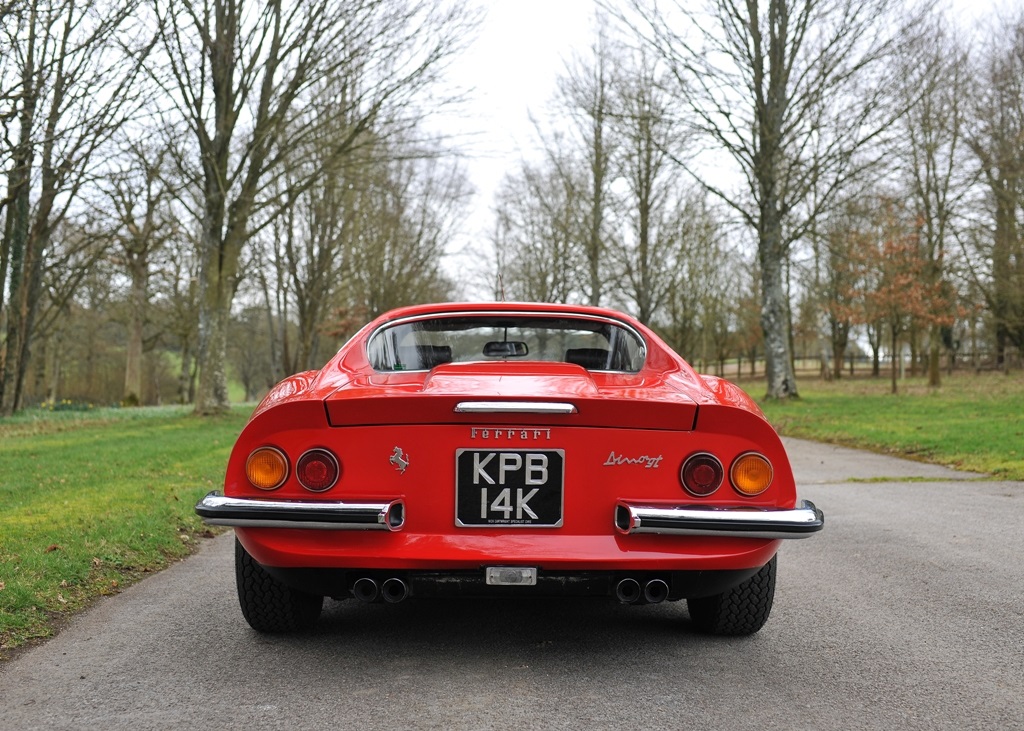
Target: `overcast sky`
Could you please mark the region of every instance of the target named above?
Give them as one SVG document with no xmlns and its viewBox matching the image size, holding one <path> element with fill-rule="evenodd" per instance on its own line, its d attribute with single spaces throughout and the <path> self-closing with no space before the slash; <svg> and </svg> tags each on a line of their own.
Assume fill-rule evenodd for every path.
<svg viewBox="0 0 1024 731">
<path fill-rule="evenodd" d="M 460 114 L 439 120 L 445 134 L 455 136 L 455 142 L 464 155 L 471 182 L 478 192 L 474 200 L 474 210 L 465 228 L 467 237 L 486 237 L 491 220 L 492 197 L 505 172 L 517 167 L 520 158 L 534 156 L 536 141 L 529 114 L 542 118 L 545 104 L 552 98 L 557 78 L 576 47 L 586 49 L 592 41 L 595 0 L 479 0 L 486 13 L 475 40 L 452 64 L 448 76 L 452 84 L 470 91 L 470 98 Z"/>
<path fill-rule="evenodd" d="M 480 133 L 481 137 L 473 147 L 482 158 L 492 155 L 501 157 L 520 146 L 529 146 L 529 110 L 537 111 L 554 93 L 556 79 L 574 48 L 586 48 L 591 42 L 595 0 L 479 0 L 485 11 L 484 20 L 469 48 L 454 61 L 449 73 L 452 82 L 472 91 L 471 112 L 462 119 L 463 131 Z"/>
</svg>

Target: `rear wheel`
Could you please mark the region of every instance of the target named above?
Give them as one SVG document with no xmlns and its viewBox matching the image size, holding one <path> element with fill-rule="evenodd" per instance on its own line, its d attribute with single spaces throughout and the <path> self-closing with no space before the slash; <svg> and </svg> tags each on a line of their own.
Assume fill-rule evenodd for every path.
<svg viewBox="0 0 1024 731">
<path fill-rule="evenodd" d="M 722 593 L 708 597 L 687 599 L 688 610 L 694 626 L 701 631 L 717 635 L 738 636 L 754 634 L 763 627 L 769 616 L 773 602 L 775 587 L 777 557 L 773 558 L 754 575 L 738 585 Z"/>
<path fill-rule="evenodd" d="M 316 622 L 322 610 L 323 597 L 298 591 L 280 582 L 258 564 L 236 538 L 235 545 L 235 563 L 237 592 L 243 616 L 253 629 L 267 633 L 285 633 L 310 629 Z"/>
</svg>

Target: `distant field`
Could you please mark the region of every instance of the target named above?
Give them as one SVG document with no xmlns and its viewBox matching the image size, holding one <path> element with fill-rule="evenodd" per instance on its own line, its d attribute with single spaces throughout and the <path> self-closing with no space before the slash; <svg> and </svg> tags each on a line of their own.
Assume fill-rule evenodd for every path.
<svg viewBox="0 0 1024 731">
<path fill-rule="evenodd" d="M 192 511 L 197 499 L 221 485 L 228 454 L 251 409 L 240 409 L 225 417 L 200 419 L 181 407 L 26 413 L 0 422 L 0 589 L 0 654 L 35 638 L 47 636 L 64 616 L 102 595 L 114 593 L 140 577 L 192 552 L 199 536 L 208 532 Z"/>
<path fill-rule="evenodd" d="M 764 384 L 757 381 L 739 382 L 758 401 L 770 420 L 782 434 L 879 451 L 989 474 L 1000 479 L 1024 480 L 1024 374 L 1017 372 L 1009 374 L 957 374 L 945 378 L 940 389 L 932 392 L 924 379 L 910 378 L 900 381 L 900 394 L 891 395 L 889 378 L 874 379 L 867 377 L 828 382 L 813 378 L 798 380 L 799 400 L 782 404 L 763 401 Z"/>
</svg>

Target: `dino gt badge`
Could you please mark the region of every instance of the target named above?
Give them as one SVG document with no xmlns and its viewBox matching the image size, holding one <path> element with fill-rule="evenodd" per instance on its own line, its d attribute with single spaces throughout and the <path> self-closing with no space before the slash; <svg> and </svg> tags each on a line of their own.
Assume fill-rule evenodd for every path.
<svg viewBox="0 0 1024 731">
<path fill-rule="evenodd" d="M 389 461 L 400 473 L 404 474 L 410 463 L 409 458 L 400 447 L 396 446 L 391 456 Z"/>
</svg>

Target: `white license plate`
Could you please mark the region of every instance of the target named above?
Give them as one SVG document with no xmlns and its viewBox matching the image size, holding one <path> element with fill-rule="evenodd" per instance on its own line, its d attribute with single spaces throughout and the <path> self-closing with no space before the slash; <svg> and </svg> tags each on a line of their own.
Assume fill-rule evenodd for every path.
<svg viewBox="0 0 1024 731">
<path fill-rule="evenodd" d="M 564 450 L 481 450 L 459 449 L 456 453 L 456 525 L 460 527 L 561 527 L 563 520 Z"/>
</svg>

